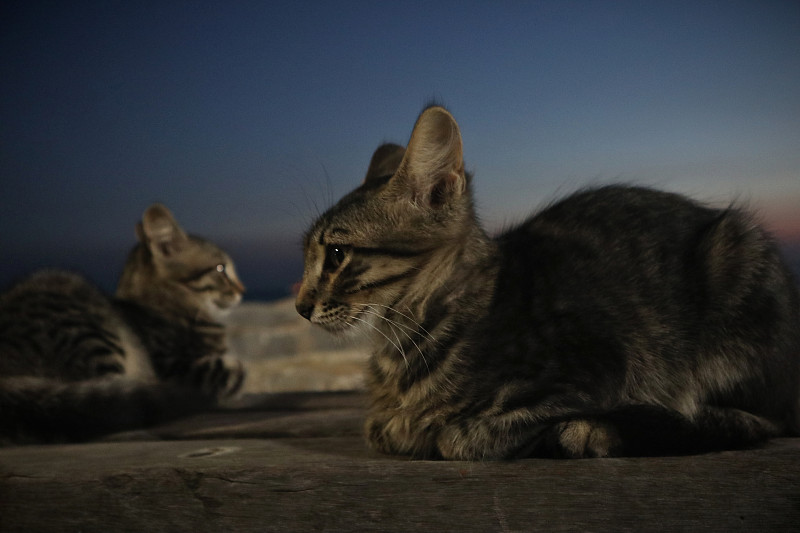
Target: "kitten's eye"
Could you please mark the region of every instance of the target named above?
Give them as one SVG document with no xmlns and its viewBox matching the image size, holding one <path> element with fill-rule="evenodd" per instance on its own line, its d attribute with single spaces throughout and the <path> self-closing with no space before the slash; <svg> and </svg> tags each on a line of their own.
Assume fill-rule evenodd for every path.
<svg viewBox="0 0 800 533">
<path fill-rule="evenodd" d="M 326 248 L 326 254 L 323 269 L 327 271 L 332 271 L 338 269 L 345 259 L 347 250 L 345 246 L 339 245 L 328 245 Z"/>
</svg>

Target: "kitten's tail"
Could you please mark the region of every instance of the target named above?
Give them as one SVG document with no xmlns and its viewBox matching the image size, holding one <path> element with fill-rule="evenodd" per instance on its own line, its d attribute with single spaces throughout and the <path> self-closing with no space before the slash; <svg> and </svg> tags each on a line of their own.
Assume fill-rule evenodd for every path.
<svg viewBox="0 0 800 533">
<path fill-rule="evenodd" d="M 71 442 L 85 441 L 115 432 L 142 428 L 210 407 L 211 401 L 197 391 L 167 383 L 150 383 L 119 377 L 76 382 L 64 382 L 52 379 L 35 377 L 0 377 L 0 444 Z"/>
</svg>

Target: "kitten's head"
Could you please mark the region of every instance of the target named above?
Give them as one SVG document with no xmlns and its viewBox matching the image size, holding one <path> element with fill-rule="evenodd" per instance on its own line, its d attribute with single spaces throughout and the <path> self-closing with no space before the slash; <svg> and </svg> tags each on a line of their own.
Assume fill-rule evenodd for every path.
<svg viewBox="0 0 800 533">
<path fill-rule="evenodd" d="M 464 233 L 475 223 L 468 177 L 464 170 L 461 135 L 451 114 L 441 107 L 429 107 L 419 116 L 406 150 L 396 145 L 383 145 L 375 151 L 363 183 L 318 218 L 304 236 L 304 275 L 296 302 L 297 310 L 302 316 L 332 332 L 374 328 L 373 324 L 391 308 L 411 306 L 426 296 L 443 276 L 444 257 Z"/>
<path fill-rule="evenodd" d="M 155 203 L 146 210 L 141 221 L 136 227 L 136 234 L 139 242 L 130 254 L 123 271 L 116 293 L 118 297 L 131 300 L 158 310 L 171 310 L 193 315 L 217 318 L 241 301 L 244 288 L 237 276 L 233 262 L 229 256 L 216 245 L 201 238 L 186 234 L 166 207 Z"/>
</svg>

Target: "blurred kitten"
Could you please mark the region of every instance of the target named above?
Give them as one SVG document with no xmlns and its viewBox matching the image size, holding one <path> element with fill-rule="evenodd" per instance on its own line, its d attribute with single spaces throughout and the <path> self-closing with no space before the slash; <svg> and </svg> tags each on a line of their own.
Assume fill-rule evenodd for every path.
<svg viewBox="0 0 800 533">
<path fill-rule="evenodd" d="M 226 360 L 225 329 L 216 319 L 240 301 L 244 289 L 227 254 L 211 242 L 185 234 L 166 207 L 156 204 L 147 209 L 136 229 L 139 242 L 128 256 L 115 297 L 109 297 L 75 273 L 42 270 L 17 284 L 0 296 L 0 443 L 76 441 L 89 439 L 111 432 L 139 428 L 214 405 L 217 400 L 233 395 L 243 384 L 244 372 L 240 362 Z"/>
</svg>

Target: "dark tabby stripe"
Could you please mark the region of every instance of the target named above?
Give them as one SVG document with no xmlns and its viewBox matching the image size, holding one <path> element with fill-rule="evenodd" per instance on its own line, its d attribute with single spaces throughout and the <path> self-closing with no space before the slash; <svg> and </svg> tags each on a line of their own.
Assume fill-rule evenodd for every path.
<svg viewBox="0 0 800 533">
<path fill-rule="evenodd" d="M 436 374 L 442 365 L 451 357 L 456 355 L 452 350 L 459 340 L 455 335 L 448 335 L 433 342 L 427 335 L 423 338 L 415 339 L 416 346 L 409 339 L 401 348 L 410 356 L 407 367 L 396 383 L 399 392 L 405 394 L 414 386 L 430 378 L 437 378 Z M 430 346 L 435 343 L 435 347 Z"/>
<path fill-rule="evenodd" d="M 344 293 L 349 294 L 354 294 L 359 293 L 362 282 L 358 277 L 353 279 L 347 279 L 342 283 L 340 288 Z"/>
<path fill-rule="evenodd" d="M 416 272 L 416 268 L 410 268 L 410 269 L 395 275 L 389 277 L 364 284 L 352 290 L 346 291 L 346 293 L 351 295 L 360 292 L 390 285 L 411 276 Z"/>
<path fill-rule="evenodd" d="M 214 266 L 200 270 L 195 273 L 191 275 L 181 279 L 179 282 L 187 284 L 192 283 L 211 273 L 215 271 L 219 271 L 219 264 Z"/>
<path fill-rule="evenodd" d="M 421 256 L 432 251 L 429 249 L 415 250 L 384 247 L 353 247 L 352 249 L 354 253 L 366 256 L 385 256 L 393 258 L 411 258 Z"/>
<path fill-rule="evenodd" d="M 367 263 L 357 264 L 351 261 L 343 271 L 340 276 L 340 278 L 348 279 L 348 282 L 357 282 L 358 280 L 348 278 L 355 278 L 362 275 L 368 271 L 373 267 Z"/>
<path fill-rule="evenodd" d="M 119 341 L 118 337 L 102 329 L 93 329 L 90 331 L 85 331 L 70 338 L 70 342 L 71 346 L 76 347 L 89 344 L 100 344 L 118 353 L 124 353 L 124 351 L 120 345 L 113 340 Z M 88 323 L 85 327 L 91 327 Z"/>
</svg>

